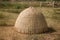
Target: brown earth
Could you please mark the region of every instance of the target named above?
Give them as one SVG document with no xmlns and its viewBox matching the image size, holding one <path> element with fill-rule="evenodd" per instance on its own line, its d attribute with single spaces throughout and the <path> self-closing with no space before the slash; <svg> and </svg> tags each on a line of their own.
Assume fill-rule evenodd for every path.
<svg viewBox="0 0 60 40">
<path fill-rule="evenodd" d="M 26 34 L 21 34 L 16 31 L 15 32 L 14 26 L 0 26 L 0 40 L 60 40 L 60 31 L 56 31 L 51 33 L 46 33 L 40 34 L 36 34 L 32 35 L 34 34 L 30 35 Z"/>
</svg>

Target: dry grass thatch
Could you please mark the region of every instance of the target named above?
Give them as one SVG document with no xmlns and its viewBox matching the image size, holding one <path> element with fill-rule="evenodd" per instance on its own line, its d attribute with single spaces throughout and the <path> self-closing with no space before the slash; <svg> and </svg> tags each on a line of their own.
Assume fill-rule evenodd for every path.
<svg viewBox="0 0 60 40">
<path fill-rule="evenodd" d="M 30 7 L 26 9 L 20 13 L 17 19 L 15 24 L 15 28 L 16 28 L 18 32 L 22 33 L 26 33 L 33 34 L 46 32 L 48 28 L 44 17 L 42 13 L 40 12 L 38 12 L 38 10 L 32 7 Z"/>
</svg>

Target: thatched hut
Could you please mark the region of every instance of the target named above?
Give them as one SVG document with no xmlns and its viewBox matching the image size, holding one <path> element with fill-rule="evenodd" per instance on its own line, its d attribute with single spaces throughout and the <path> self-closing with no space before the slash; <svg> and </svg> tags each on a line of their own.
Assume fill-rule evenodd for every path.
<svg viewBox="0 0 60 40">
<path fill-rule="evenodd" d="M 28 34 L 34 34 L 46 32 L 48 28 L 44 17 L 42 13 L 37 10 L 37 9 L 33 7 L 30 7 L 26 9 L 20 13 L 17 19 L 15 24 L 15 28 L 16 28 L 18 32 Z"/>
</svg>

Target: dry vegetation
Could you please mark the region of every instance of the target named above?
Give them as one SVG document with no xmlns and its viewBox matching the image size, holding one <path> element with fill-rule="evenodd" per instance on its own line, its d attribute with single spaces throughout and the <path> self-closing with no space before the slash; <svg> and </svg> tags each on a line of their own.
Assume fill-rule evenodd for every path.
<svg viewBox="0 0 60 40">
<path fill-rule="evenodd" d="M 15 21 L 19 13 L 20 13 L 23 9 L 26 9 L 23 7 L 23 8 L 21 8 L 22 6 L 21 7 L 19 6 L 18 7 L 14 7 L 17 6 L 17 4 L 14 6 L 13 8 L 11 6 L 7 6 L 5 5 L 4 7 L 1 8 L 1 6 L 0 7 L 1 9 L 0 9 L 0 40 L 38 40 L 39 39 L 39 40 L 60 40 L 60 8 L 38 8 L 39 9 L 39 12 L 41 10 L 45 17 L 48 25 L 49 27 L 52 27 L 56 32 L 52 32 L 52 33 L 36 34 L 36 35 L 31 35 L 31 36 L 30 35 L 28 36 L 26 33 L 25 35 L 21 34 L 15 31 L 15 29 L 14 29 L 14 23 L 15 23 Z M 11 25 L 9 26 L 9 25 Z M 19 5 L 20 5 L 20 4 Z M 5 6 L 6 6 L 6 7 Z M 29 6 L 28 6 L 29 7 Z M 13 25 L 13 26 L 12 26 Z M 26 36 L 27 35 L 27 36 Z"/>
</svg>

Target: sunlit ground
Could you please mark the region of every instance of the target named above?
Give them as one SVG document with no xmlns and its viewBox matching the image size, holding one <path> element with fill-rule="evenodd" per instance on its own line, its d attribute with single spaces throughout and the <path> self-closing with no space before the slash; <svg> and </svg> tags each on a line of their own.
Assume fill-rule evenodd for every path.
<svg viewBox="0 0 60 40">
<path fill-rule="evenodd" d="M 38 8 L 40 12 L 41 11 L 45 17 L 48 27 L 50 27 L 56 31 L 50 33 L 46 33 L 40 34 L 25 36 L 28 34 L 21 34 L 17 32 L 14 28 L 14 25 L 17 18 L 20 12 L 24 9 L 30 7 L 28 6 L 30 5 L 26 6 L 27 4 L 22 5 L 25 7 L 21 7 L 23 6 L 19 4 L 18 5 L 14 4 L 14 6 L 9 5 L 6 3 L 8 5 L 3 4 L 4 6 L 2 9 L 1 6 L 0 7 L 1 8 L 0 11 L 0 40 L 25 40 L 23 39 L 30 40 L 39 40 L 37 39 L 42 40 L 60 40 L 60 8 L 47 8 L 49 7 L 42 8 L 38 7 L 37 10 Z M 40 6 L 38 5 L 36 5 L 36 6 Z M 19 5 L 20 5 L 20 6 L 19 7 Z M 35 5 L 34 5 L 34 6 L 35 6 Z"/>
</svg>

